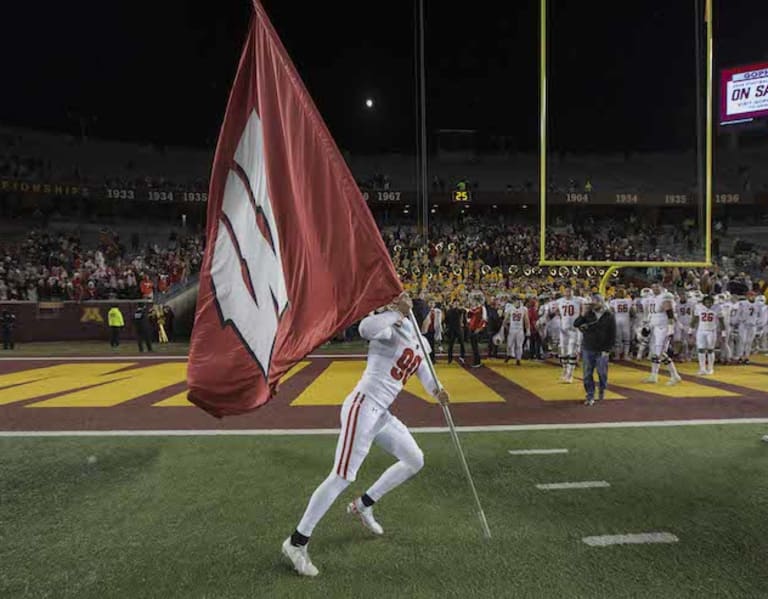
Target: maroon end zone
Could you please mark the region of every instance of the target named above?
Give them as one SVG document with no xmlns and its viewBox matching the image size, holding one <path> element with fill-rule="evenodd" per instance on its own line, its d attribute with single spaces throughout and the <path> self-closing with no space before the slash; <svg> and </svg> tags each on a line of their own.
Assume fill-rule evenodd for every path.
<svg viewBox="0 0 768 599">
<path fill-rule="evenodd" d="M 30 409 L 26 406 L 54 396 L 41 396 L 0 406 L 0 431 L 157 430 L 242 429 L 293 429 L 338 428 L 339 406 L 291 407 L 290 403 L 333 361 L 344 358 L 314 358 L 309 365 L 283 384 L 276 398 L 265 406 L 249 414 L 217 420 L 195 407 L 153 407 L 154 403 L 185 390 L 185 383 L 169 386 L 112 407 L 84 408 L 79 407 Z M 481 368 L 469 372 L 505 399 L 505 403 L 453 404 L 452 410 L 457 426 L 474 426 L 689 420 L 707 419 L 768 418 L 768 393 L 697 377 L 698 384 L 739 393 L 739 397 L 691 398 L 671 398 L 653 393 L 611 385 L 613 389 L 629 399 L 602 402 L 590 408 L 577 401 L 545 401 L 489 369 Z M 393 412 L 409 426 L 443 426 L 442 413 L 438 408 L 405 391 L 393 406 Z M 64 364 L 66 360 L 41 359 L 0 361 L 0 376 L 28 369 Z M 142 363 L 130 369 L 175 361 L 162 359 Z M 9 387 L 0 387 L 0 401 Z M 766 365 L 766 385 L 768 390 L 768 365 Z"/>
</svg>

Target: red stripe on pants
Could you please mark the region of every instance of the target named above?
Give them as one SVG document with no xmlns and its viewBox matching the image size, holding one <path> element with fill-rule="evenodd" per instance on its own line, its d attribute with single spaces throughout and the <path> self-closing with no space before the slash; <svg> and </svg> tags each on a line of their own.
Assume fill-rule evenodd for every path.
<svg viewBox="0 0 768 599">
<path fill-rule="evenodd" d="M 364 394 L 360 399 L 360 400 L 356 407 L 351 437 L 346 459 L 345 461 L 344 468 L 343 478 L 346 478 L 347 476 L 348 469 L 355 438 L 356 429 L 360 408 L 365 398 Z"/>
<path fill-rule="evenodd" d="M 341 455 L 339 457 L 339 462 L 337 468 L 337 475 L 341 476 L 341 468 L 344 454 L 346 453 L 348 436 L 349 436 L 349 427 L 352 415 L 357 402 L 360 395 L 360 393 L 358 392 L 350 408 L 345 426 L 345 433 L 343 446 Z"/>
</svg>

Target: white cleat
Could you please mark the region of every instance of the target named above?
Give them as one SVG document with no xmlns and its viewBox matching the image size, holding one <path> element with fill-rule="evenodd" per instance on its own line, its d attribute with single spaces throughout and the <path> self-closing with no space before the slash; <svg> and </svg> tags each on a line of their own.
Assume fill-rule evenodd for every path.
<svg viewBox="0 0 768 599">
<path fill-rule="evenodd" d="M 709 374 L 709 372 L 707 370 L 699 369 L 696 374 L 699 376 L 704 376 Z"/>
<path fill-rule="evenodd" d="M 642 383 L 654 384 L 658 383 L 658 377 L 655 375 L 650 375 L 647 377 L 641 380 Z"/>
<path fill-rule="evenodd" d="M 762 441 L 766 443 L 768 443 L 768 435 L 764 435 L 762 438 Z"/>
<path fill-rule="evenodd" d="M 682 378 L 679 376 L 670 379 L 666 384 L 668 386 L 674 386 L 682 382 Z"/>
<path fill-rule="evenodd" d="M 313 565 L 309 557 L 306 546 L 296 546 L 292 545 L 289 536 L 282 545 L 282 554 L 291 561 L 296 572 L 303 576 L 313 577 L 319 575 L 319 570 Z"/>
<path fill-rule="evenodd" d="M 708 375 L 714 375 L 714 370 L 712 369 L 708 369 L 705 374 Z"/>
<path fill-rule="evenodd" d="M 382 535 L 384 531 L 380 524 L 375 519 L 373 515 L 373 507 L 365 507 L 359 498 L 348 504 L 346 510 L 348 514 L 358 516 L 365 527 L 373 533 L 377 535 Z"/>
</svg>

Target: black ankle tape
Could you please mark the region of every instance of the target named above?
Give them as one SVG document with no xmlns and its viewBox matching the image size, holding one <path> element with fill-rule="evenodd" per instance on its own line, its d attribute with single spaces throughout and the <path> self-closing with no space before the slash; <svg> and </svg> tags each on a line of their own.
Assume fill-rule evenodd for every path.
<svg viewBox="0 0 768 599">
<path fill-rule="evenodd" d="M 371 507 L 376 502 L 366 493 L 361 496 L 361 500 L 364 506 L 367 507 Z"/>
<path fill-rule="evenodd" d="M 296 530 L 292 533 L 290 541 L 291 545 L 299 547 L 307 545 L 309 541 L 310 537 L 303 535 Z"/>
</svg>

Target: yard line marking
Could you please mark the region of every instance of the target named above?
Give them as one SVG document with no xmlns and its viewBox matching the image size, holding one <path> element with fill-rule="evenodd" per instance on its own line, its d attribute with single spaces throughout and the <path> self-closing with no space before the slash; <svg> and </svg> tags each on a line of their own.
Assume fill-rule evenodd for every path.
<svg viewBox="0 0 768 599">
<path fill-rule="evenodd" d="M 317 428 L 313 429 L 184 429 L 170 430 L 166 429 L 150 430 L 143 429 L 127 430 L 37 431 L 0 431 L 0 438 L 47 437 L 146 436 L 246 436 L 339 435 L 340 428 Z M 768 424 L 768 418 L 743 418 L 739 419 L 725 419 L 635 422 L 533 425 L 456 426 L 457 431 L 462 433 L 477 432 L 506 432 L 525 431 L 614 428 L 645 428 L 704 425 L 753 424 Z M 448 427 L 414 427 L 409 429 L 412 433 L 448 433 Z"/>
<path fill-rule="evenodd" d="M 517 450 L 509 450 L 509 455 L 542 455 L 561 454 L 565 454 L 569 453 L 569 449 L 521 449 Z"/>
<path fill-rule="evenodd" d="M 541 490 L 559 490 L 578 489 L 601 488 L 611 487 L 607 481 L 581 481 L 579 482 L 567 482 L 559 483 L 537 484 L 536 487 Z"/>
<path fill-rule="evenodd" d="M 680 540 L 677 536 L 668 532 L 654 532 L 650 533 L 642 533 L 595 536 L 586 537 L 582 538 L 582 542 L 593 547 L 604 547 L 612 545 L 633 544 L 675 543 Z"/>
</svg>

